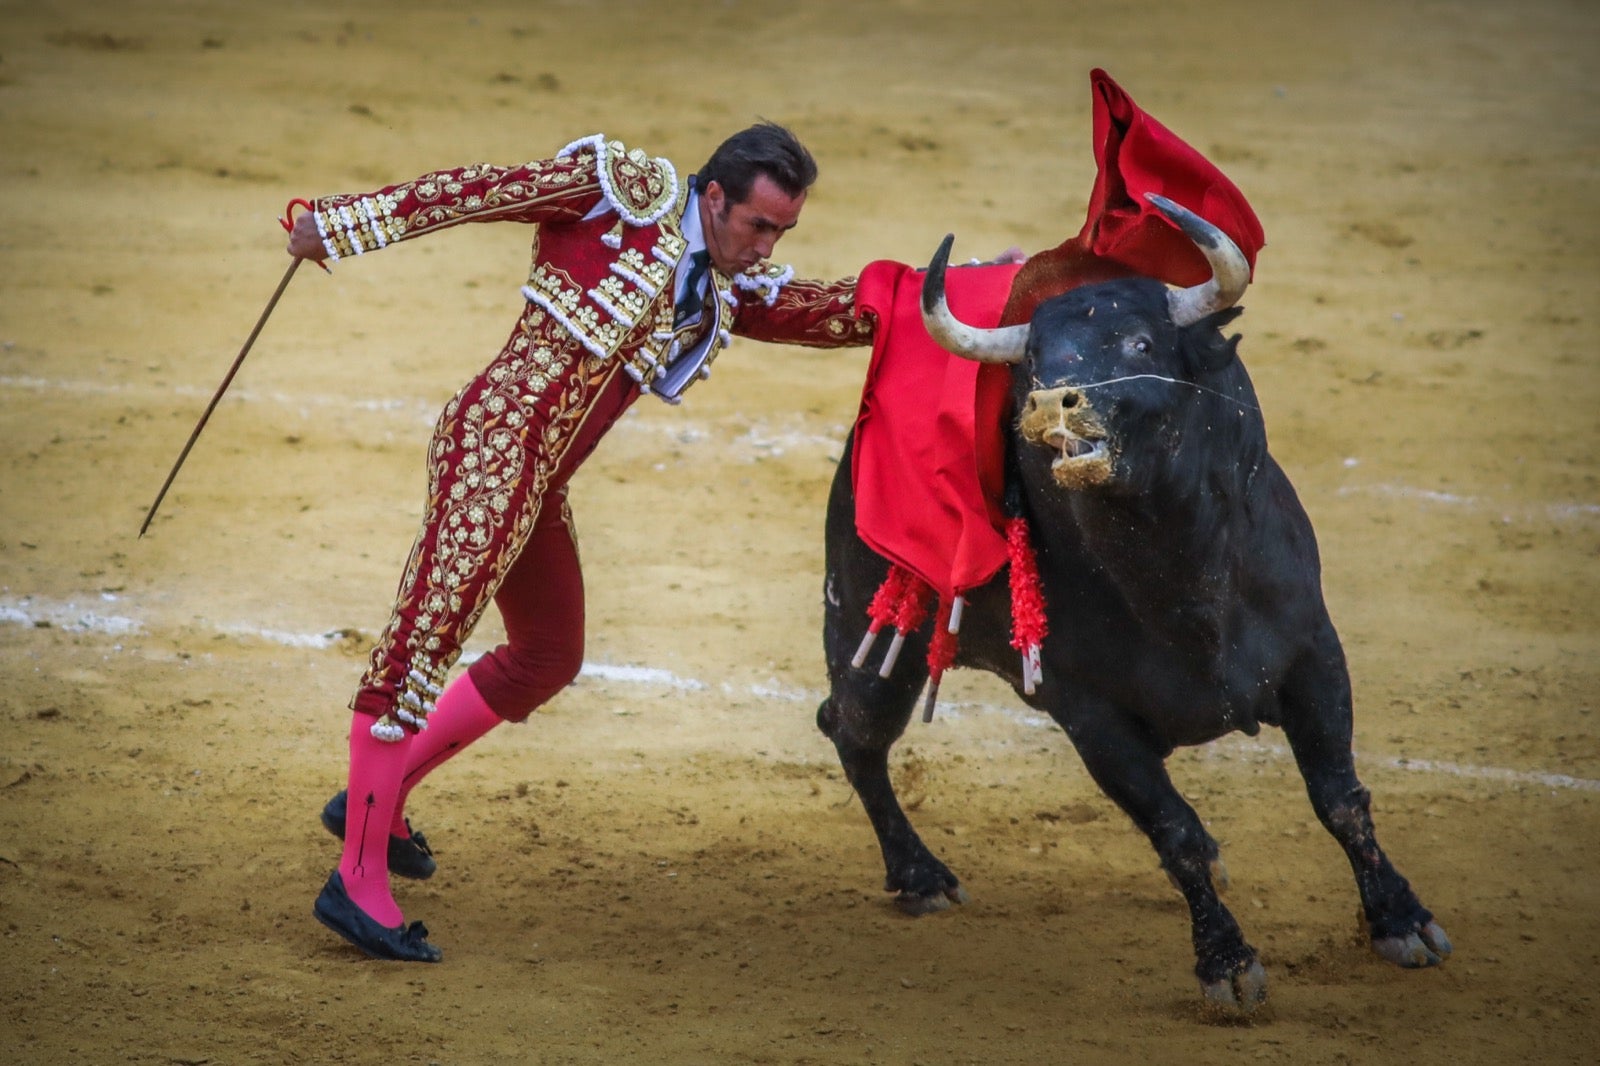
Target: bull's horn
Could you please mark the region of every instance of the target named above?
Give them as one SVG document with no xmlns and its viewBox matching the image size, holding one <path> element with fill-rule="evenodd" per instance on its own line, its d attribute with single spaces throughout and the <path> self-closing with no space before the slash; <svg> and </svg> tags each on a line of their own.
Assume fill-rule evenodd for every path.
<svg viewBox="0 0 1600 1066">
<path fill-rule="evenodd" d="M 1023 359 L 1030 328 L 1025 324 L 991 329 L 975 328 L 957 320 L 950 311 L 945 296 L 945 272 L 954 235 L 946 235 L 928 268 L 922 291 L 922 314 L 924 324 L 930 336 L 944 349 L 965 359 L 988 363 L 1017 363 Z"/>
<path fill-rule="evenodd" d="M 1250 268 L 1247 260 L 1234 242 L 1219 228 L 1173 201 L 1154 193 L 1146 193 L 1146 198 L 1165 214 L 1203 253 L 1214 273 L 1210 280 L 1188 288 L 1168 290 L 1170 316 L 1179 327 L 1187 326 L 1210 314 L 1232 307 L 1242 296 L 1250 281 Z"/>
</svg>

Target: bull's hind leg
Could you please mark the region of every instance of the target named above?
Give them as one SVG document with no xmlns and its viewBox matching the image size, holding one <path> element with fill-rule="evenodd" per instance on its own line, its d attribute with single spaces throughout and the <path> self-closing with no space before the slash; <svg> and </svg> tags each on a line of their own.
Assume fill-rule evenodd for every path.
<svg viewBox="0 0 1600 1066">
<path fill-rule="evenodd" d="M 817 725 L 833 742 L 846 775 L 861 800 L 879 842 L 886 869 L 885 890 L 899 893 L 896 902 L 907 913 L 920 914 L 942 909 L 967 898 L 956 877 L 920 840 L 896 798 L 888 772 L 889 751 L 906 727 L 926 675 L 926 635 L 910 635 L 888 679 L 877 676 L 888 639 L 878 639 L 874 653 L 860 669 L 850 664 L 868 625 L 867 605 L 887 573 L 888 564 L 861 541 L 854 529 L 854 508 L 850 488 L 851 451 L 848 444 L 832 486 L 827 515 L 824 644 L 830 681 L 830 696 L 818 708 Z"/>
<path fill-rule="evenodd" d="M 910 823 L 896 797 L 888 771 L 889 750 L 905 730 L 926 675 L 924 640 L 908 639 L 889 678 L 878 677 L 878 656 L 859 669 L 849 662 L 866 626 L 865 610 L 853 628 L 838 604 L 830 602 L 825 609 L 825 640 L 831 684 L 831 695 L 818 708 L 817 725 L 833 742 L 846 775 L 860 799 L 878 839 L 886 868 L 885 890 L 897 892 L 896 905 L 909 914 L 922 914 L 946 908 L 953 902 L 965 902 L 966 896 L 954 874 L 926 847 Z"/>
<path fill-rule="evenodd" d="M 1211 875 L 1217 859 L 1216 845 L 1193 810 L 1173 784 L 1165 768 L 1166 749 L 1137 723 L 1108 705 L 1090 706 L 1079 704 L 1068 714 L 1057 714 L 1094 780 L 1149 838 L 1166 873 L 1183 895 L 1190 913 L 1196 973 L 1207 1001 L 1220 1008 L 1249 1013 L 1266 999 L 1266 973 L 1230 911 L 1222 903 Z"/>
<path fill-rule="evenodd" d="M 1342 650 L 1331 633 L 1289 675 L 1283 693 L 1282 708 L 1284 729 L 1319 820 L 1342 846 L 1353 869 L 1374 951 L 1392 963 L 1409 968 L 1437 965 L 1452 952 L 1446 933 L 1378 845 L 1370 812 L 1370 792 L 1359 782 L 1353 766 L 1351 692 Z"/>
<path fill-rule="evenodd" d="M 885 891 L 897 892 L 896 905 L 908 914 L 920 915 L 947 908 L 953 902 L 965 902 L 967 897 L 956 876 L 924 845 L 898 802 L 888 772 L 888 752 L 909 721 L 921 683 L 895 679 L 880 681 L 835 686 L 831 695 L 818 709 L 817 726 L 833 741 L 843 769 L 861 801 L 877 837 L 885 865 Z"/>
</svg>

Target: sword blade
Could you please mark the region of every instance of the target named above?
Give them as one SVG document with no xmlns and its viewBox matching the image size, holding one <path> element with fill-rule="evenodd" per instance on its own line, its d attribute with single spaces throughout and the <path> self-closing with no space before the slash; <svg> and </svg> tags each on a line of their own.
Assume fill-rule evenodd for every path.
<svg viewBox="0 0 1600 1066">
<path fill-rule="evenodd" d="M 150 525 L 161 503 L 217 405 L 229 386 L 302 261 L 296 257 L 290 264 L 229 369 L 193 430 L 156 496 L 139 530 L 138 537 L 142 537 Z"/>
</svg>

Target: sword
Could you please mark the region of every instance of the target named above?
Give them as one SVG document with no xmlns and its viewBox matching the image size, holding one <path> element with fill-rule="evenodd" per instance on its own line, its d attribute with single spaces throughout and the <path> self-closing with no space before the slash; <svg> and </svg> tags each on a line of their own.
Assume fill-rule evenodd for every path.
<svg viewBox="0 0 1600 1066">
<path fill-rule="evenodd" d="M 302 261 L 294 257 L 229 369 L 194 428 L 156 496 L 139 530 L 140 539 L 145 534 L 166 494 L 217 405 L 229 386 Z M 303 200 L 295 200 L 290 202 L 283 217 L 278 220 L 285 230 L 292 230 L 292 210 L 298 205 L 310 209 L 310 204 Z M 326 264 L 319 264 L 326 271 Z"/>
</svg>

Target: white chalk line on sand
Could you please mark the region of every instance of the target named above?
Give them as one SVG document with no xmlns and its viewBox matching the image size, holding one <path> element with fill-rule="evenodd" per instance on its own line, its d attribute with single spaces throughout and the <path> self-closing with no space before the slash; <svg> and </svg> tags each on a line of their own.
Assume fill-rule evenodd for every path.
<svg viewBox="0 0 1600 1066">
<path fill-rule="evenodd" d="M 1498 510 L 1503 512 L 1502 517 L 1509 521 L 1511 517 L 1500 504 L 1477 496 L 1462 495 L 1418 488 L 1395 483 L 1372 483 L 1372 484 L 1344 486 L 1335 491 L 1338 496 L 1346 496 L 1358 494 L 1414 500 L 1426 504 L 1435 504 L 1443 507 L 1476 510 Z M 1543 517 L 1556 521 L 1578 520 L 1600 516 L 1600 504 L 1577 502 L 1558 502 L 1519 508 L 1519 513 L 1524 516 L 1542 513 Z"/>
<path fill-rule="evenodd" d="M 716 447 L 743 459 L 779 457 L 791 452 L 837 455 L 848 430 L 843 423 L 832 425 L 822 432 L 804 426 L 799 415 L 784 418 L 781 426 L 762 418 L 746 418 L 716 427 L 675 414 L 670 418 L 643 418 L 636 407 L 625 414 L 611 432 L 667 438 L 672 445 Z M 263 391 L 237 386 L 228 392 L 228 402 L 266 404 L 292 409 L 305 418 L 313 411 L 338 411 L 394 417 L 417 427 L 431 427 L 444 401 L 431 402 L 416 398 L 364 398 Z M 30 376 L 0 375 L 0 389 L 29 392 L 61 392 L 80 395 L 124 396 L 132 399 L 176 396 L 195 399 L 197 409 L 214 394 L 209 387 L 109 381 L 54 380 Z"/>
<path fill-rule="evenodd" d="M 677 415 L 669 419 L 641 418 L 635 409 L 624 416 L 612 432 L 665 437 L 676 445 L 716 447 L 744 461 L 779 457 L 792 452 L 837 455 L 847 432 L 845 425 L 833 425 L 822 433 L 802 426 L 798 417 L 785 420 L 788 424 L 779 428 L 760 418 L 716 427 Z M 1411 500 L 1448 509 L 1498 512 L 1509 522 L 1513 513 L 1525 520 L 1537 517 L 1564 522 L 1600 519 L 1600 503 L 1585 501 L 1560 501 L 1506 506 L 1484 497 L 1443 492 L 1395 483 L 1378 482 L 1340 486 L 1335 495 L 1369 495 Z M 272 404 L 296 410 L 306 417 L 312 411 L 334 410 L 397 417 L 416 426 L 431 426 L 441 404 L 415 398 L 352 397 L 260 391 L 245 386 L 229 391 L 231 402 Z M 0 375 L 0 390 L 139 397 L 178 396 L 204 401 L 212 395 L 209 387 L 116 381 L 51 379 L 25 375 Z M 1359 458 L 1345 458 L 1347 469 L 1360 465 Z"/>
<path fill-rule="evenodd" d="M 55 627 L 65 631 L 93 633 L 114 637 L 136 634 L 144 629 L 143 623 L 124 614 L 113 614 L 72 601 L 50 602 L 37 597 L 0 598 L 0 624 Z M 1529 786 L 1600 793 L 1600 781 L 1555 773 L 1480 766 L 1406 756 L 1360 755 L 1360 761 L 1395 770 L 1493 782 L 1510 786 Z M 706 691 L 714 686 L 655 667 L 585 662 L 579 676 L 597 681 L 689 691 Z M 297 648 L 328 649 L 348 639 L 346 631 L 309 634 L 231 624 L 211 624 L 221 634 Z M 742 686 L 723 681 L 718 687 L 723 694 L 797 703 L 818 703 L 824 693 L 771 680 Z M 986 703 L 950 701 L 939 704 L 940 714 L 959 719 L 963 712 L 997 714 L 1034 728 L 1054 728 L 1053 720 L 1028 710 Z M 1285 746 L 1242 737 L 1230 737 L 1229 748 L 1210 757 L 1222 762 L 1237 753 L 1291 761 L 1293 753 Z M 102 605 L 121 601 L 114 593 L 101 593 L 92 599 Z"/>
<path fill-rule="evenodd" d="M 343 397 L 258 391 L 244 386 L 228 391 L 229 400 L 245 403 L 264 403 L 304 410 L 325 408 L 405 416 L 410 420 L 432 424 L 440 404 L 429 404 L 421 399 Z M 149 383 L 106 381 L 54 380 L 28 376 L 0 376 L 0 388 L 23 391 L 135 397 L 175 396 L 206 401 L 214 394 L 214 386 L 169 385 Z"/>
</svg>

